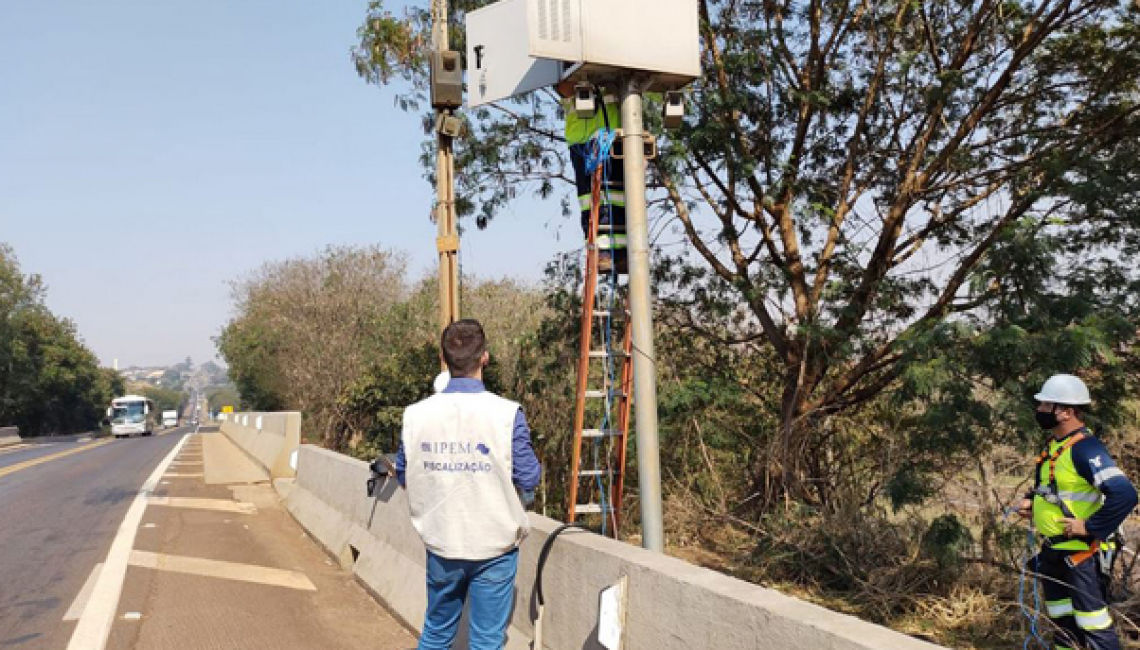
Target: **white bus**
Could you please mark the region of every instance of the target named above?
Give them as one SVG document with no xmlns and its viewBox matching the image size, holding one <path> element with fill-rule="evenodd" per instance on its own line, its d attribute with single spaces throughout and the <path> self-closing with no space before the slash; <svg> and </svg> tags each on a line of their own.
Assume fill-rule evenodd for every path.
<svg viewBox="0 0 1140 650">
<path fill-rule="evenodd" d="M 128 437 L 134 434 L 145 436 L 151 435 L 158 426 L 158 412 L 154 402 L 146 397 L 135 395 L 127 395 L 113 400 L 107 411 L 107 415 L 111 420 L 111 433 L 115 438 Z"/>
</svg>

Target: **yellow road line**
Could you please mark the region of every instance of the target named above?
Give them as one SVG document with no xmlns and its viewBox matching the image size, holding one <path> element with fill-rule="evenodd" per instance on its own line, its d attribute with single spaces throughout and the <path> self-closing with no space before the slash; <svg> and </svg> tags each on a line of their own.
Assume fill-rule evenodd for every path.
<svg viewBox="0 0 1140 650">
<path fill-rule="evenodd" d="M 73 449 L 41 457 L 18 463 L 8 467 L 0 469 L 0 478 L 13 474 L 19 471 L 58 459 L 76 454 L 96 448 L 116 441 L 112 438 L 84 445 L 78 448 Z"/>
</svg>

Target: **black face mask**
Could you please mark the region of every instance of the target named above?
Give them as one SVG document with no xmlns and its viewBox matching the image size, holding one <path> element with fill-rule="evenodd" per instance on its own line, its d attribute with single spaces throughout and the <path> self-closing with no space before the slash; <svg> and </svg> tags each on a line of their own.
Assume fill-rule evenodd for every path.
<svg viewBox="0 0 1140 650">
<path fill-rule="evenodd" d="M 1055 428 L 1059 425 L 1059 421 L 1054 409 L 1048 412 L 1036 411 L 1035 414 L 1035 419 L 1042 430 L 1051 430 Z"/>
</svg>

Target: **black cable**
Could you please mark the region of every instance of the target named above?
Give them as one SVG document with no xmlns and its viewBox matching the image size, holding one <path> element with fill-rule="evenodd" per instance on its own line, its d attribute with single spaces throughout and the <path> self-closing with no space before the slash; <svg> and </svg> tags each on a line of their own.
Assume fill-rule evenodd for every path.
<svg viewBox="0 0 1140 650">
<path fill-rule="evenodd" d="M 542 577 L 545 564 L 554 542 L 561 533 L 569 529 L 574 528 L 580 529 L 589 532 L 588 528 L 582 524 L 575 522 L 563 524 L 553 531 L 545 542 L 540 552 L 536 575 L 536 589 L 539 606 L 544 606 L 544 598 L 542 586 Z"/>
</svg>

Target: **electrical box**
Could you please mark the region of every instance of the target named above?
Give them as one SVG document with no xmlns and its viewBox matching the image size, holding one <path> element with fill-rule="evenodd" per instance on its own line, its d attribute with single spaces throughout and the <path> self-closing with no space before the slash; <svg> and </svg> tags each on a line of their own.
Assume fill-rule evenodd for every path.
<svg viewBox="0 0 1140 650">
<path fill-rule="evenodd" d="M 430 59 L 430 79 L 431 99 L 433 108 L 457 108 L 462 105 L 463 97 L 463 72 L 459 53 L 454 51 L 432 51 Z"/>
<path fill-rule="evenodd" d="M 565 74 L 566 78 L 595 80 L 627 71 L 640 71 L 651 74 L 652 90 L 671 90 L 685 86 L 701 75 L 698 0 L 528 0 L 529 53 L 533 57 L 560 60 L 570 65 Z"/>
<path fill-rule="evenodd" d="M 527 18 L 527 0 L 501 0 L 496 3 L 467 14 L 466 21 L 467 34 L 468 104 L 474 107 L 530 92 L 560 82 L 563 65 L 558 61 L 530 57 Z"/>
<path fill-rule="evenodd" d="M 648 91 L 679 90 L 701 74 L 698 0 L 503 0 L 467 15 L 469 105 L 473 107 L 554 84 L 563 79 L 604 83 L 631 71 L 646 73 Z"/>
</svg>

